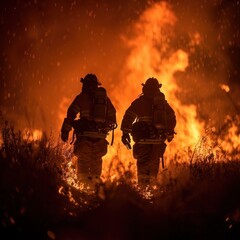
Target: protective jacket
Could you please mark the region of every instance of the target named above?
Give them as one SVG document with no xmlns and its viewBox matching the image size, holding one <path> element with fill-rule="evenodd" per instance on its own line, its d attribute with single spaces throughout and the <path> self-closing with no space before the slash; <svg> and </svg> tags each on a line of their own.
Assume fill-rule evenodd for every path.
<svg viewBox="0 0 240 240">
<path fill-rule="evenodd" d="M 67 112 L 67 116 L 64 120 L 61 131 L 67 133 L 72 130 L 72 127 L 75 128 L 77 134 L 81 132 L 81 136 L 89 136 L 90 132 L 93 133 L 92 137 L 98 138 L 105 138 L 107 132 L 111 129 L 112 125 L 116 125 L 116 111 L 113 105 L 107 96 L 106 103 L 106 117 L 105 121 L 100 124 L 96 123 L 94 119 L 93 108 L 94 110 L 94 102 L 93 97 L 83 92 L 81 92 L 74 100 L 69 107 Z M 75 119 L 79 113 L 80 115 L 80 120 L 83 120 L 77 122 Z M 106 130 L 100 133 L 99 128 L 101 128 L 101 130 L 105 129 Z M 94 132 L 99 133 L 98 135 L 94 135 Z M 82 127 L 77 125 L 82 124 Z"/>
<path fill-rule="evenodd" d="M 155 124 L 154 123 L 154 105 L 153 98 L 148 98 L 143 95 L 140 96 L 140 97 L 133 101 L 129 108 L 126 111 L 123 118 L 121 125 L 121 129 L 123 132 L 132 133 L 133 129 L 133 123 L 135 122 L 139 122 L 146 123 L 148 126 L 153 128 Z M 165 116 L 165 122 L 164 131 L 173 133 L 176 125 L 176 119 L 175 114 L 173 110 L 165 99 L 164 94 L 160 92 L 159 93 L 162 98 L 162 112 Z"/>
</svg>

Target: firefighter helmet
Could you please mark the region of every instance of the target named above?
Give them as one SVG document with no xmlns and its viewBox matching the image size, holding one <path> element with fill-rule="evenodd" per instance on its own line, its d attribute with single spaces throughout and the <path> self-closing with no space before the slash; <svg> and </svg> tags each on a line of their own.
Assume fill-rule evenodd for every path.
<svg viewBox="0 0 240 240">
<path fill-rule="evenodd" d="M 80 79 L 80 83 L 81 82 L 84 84 L 89 84 L 93 85 L 91 84 L 101 85 L 101 84 L 95 74 L 89 73 L 91 74 L 88 74 L 83 78 Z"/>
<path fill-rule="evenodd" d="M 162 84 L 160 84 L 156 78 L 150 77 L 152 78 L 148 78 L 145 83 L 144 85 L 144 83 L 142 84 L 143 88 L 142 90 L 144 95 L 151 97 L 160 87 L 161 89 Z"/>
<path fill-rule="evenodd" d="M 145 83 L 146 84 L 142 84 L 143 86 L 147 86 L 146 85 L 150 87 L 151 86 L 152 87 L 161 88 L 162 84 L 160 84 L 156 78 L 152 77 L 150 78 L 148 78 Z"/>
</svg>

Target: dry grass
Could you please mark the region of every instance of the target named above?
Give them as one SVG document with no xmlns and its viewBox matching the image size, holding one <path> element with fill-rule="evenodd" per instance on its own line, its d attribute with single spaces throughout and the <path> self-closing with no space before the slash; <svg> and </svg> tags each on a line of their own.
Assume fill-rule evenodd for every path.
<svg viewBox="0 0 240 240">
<path fill-rule="evenodd" d="M 179 238 L 190 239 L 240 239 L 240 160 L 224 161 L 217 161 L 213 155 L 200 156 L 189 152 L 189 163 L 179 163 L 179 156 L 172 160 L 167 170 L 160 173 L 160 184 L 157 189 L 141 191 L 128 184 L 127 174 L 117 182 L 101 184 L 98 188 L 96 194 L 91 195 L 77 190 L 65 182 L 66 176 L 70 174 L 66 165 L 68 160 L 61 144 L 53 145 L 52 140 L 45 137 L 38 141 L 30 141 L 26 138 L 22 139 L 22 132 L 17 132 L 6 124 L 3 129 L 3 144 L 0 149 L 0 193 L 1 239 L 8 239 L 12 237 L 18 239 L 142 239 L 144 235 L 146 239 L 175 239 Z"/>
</svg>

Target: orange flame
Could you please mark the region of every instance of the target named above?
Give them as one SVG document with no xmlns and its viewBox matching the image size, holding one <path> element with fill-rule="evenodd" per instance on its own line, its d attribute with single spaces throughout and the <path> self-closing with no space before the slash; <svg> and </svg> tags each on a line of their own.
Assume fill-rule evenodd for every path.
<svg viewBox="0 0 240 240">
<path fill-rule="evenodd" d="M 177 18 L 167 3 L 161 2 L 153 5 L 142 14 L 138 21 L 134 26 L 134 36 L 130 37 L 122 37 L 126 44 L 130 49 L 130 53 L 126 60 L 125 65 L 119 76 L 122 80 L 111 94 L 113 102 L 116 108 L 118 125 L 120 125 L 124 114 L 126 110 L 132 101 L 141 94 L 141 83 L 145 82 L 148 77 L 156 77 L 163 85 L 162 90 L 165 94 L 168 101 L 175 111 L 177 119 L 177 125 L 176 130 L 177 134 L 174 140 L 167 149 L 166 156 L 174 154 L 184 147 L 193 147 L 198 140 L 204 125 L 197 120 L 196 105 L 183 105 L 176 95 L 180 88 L 176 83 L 174 78 L 174 74 L 179 71 L 185 71 L 188 65 L 188 53 L 181 49 L 173 49 L 169 42 L 174 35 L 174 27 L 177 21 Z M 108 152 L 103 161 L 103 178 L 107 177 L 111 179 L 117 178 L 127 170 L 131 173 L 134 182 L 136 178 L 136 163 L 132 155 L 132 151 L 127 150 L 125 146 L 121 143 L 121 132 L 118 128 L 115 132 L 115 141 L 113 146 L 108 148 Z M 200 34 L 195 34 L 193 38 L 194 44 L 200 44 Z M 64 108 L 64 115 L 66 112 L 66 98 L 61 104 L 61 108 Z M 110 134 L 107 140 L 110 140 Z"/>
<path fill-rule="evenodd" d="M 135 25 L 135 34 L 131 39 L 123 38 L 131 50 L 121 75 L 122 82 L 112 95 L 119 99 L 117 106 L 118 118 L 118 123 L 120 124 L 125 111 L 130 104 L 141 92 L 141 83 L 145 82 L 148 77 L 156 77 L 163 85 L 162 90 L 165 94 L 168 101 L 175 111 L 177 119 L 176 136 L 172 143 L 170 143 L 167 149 L 166 156 L 172 155 L 185 147 L 193 147 L 197 142 L 203 129 L 203 124 L 197 120 L 196 105 L 183 105 L 177 97 L 177 92 L 181 90 L 177 85 L 174 78 L 174 74 L 179 71 L 185 71 L 188 65 L 188 53 L 181 49 L 174 50 L 170 44 L 170 40 L 173 35 L 173 29 L 177 19 L 173 12 L 167 3 L 162 2 L 155 4 L 145 11 Z M 124 148 L 121 148 L 121 161 L 126 164 L 130 163 L 135 164 L 131 153 Z M 110 162 L 114 155 L 117 154 L 117 148 L 121 135 L 119 130 L 116 134 L 116 142 L 114 150 L 112 148 L 105 158 Z M 199 34 L 195 34 L 195 42 L 199 43 L 200 39 Z"/>
<path fill-rule="evenodd" d="M 175 74 L 178 72 L 184 72 L 189 64 L 189 55 L 194 52 L 195 46 L 201 45 L 202 39 L 200 33 L 196 32 L 190 37 L 189 48 L 189 52 L 182 49 L 176 49 L 171 45 L 171 41 L 174 36 L 174 28 L 177 22 L 177 18 L 168 3 L 164 2 L 154 4 L 143 12 L 139 19 L 133 27 L 133 36 L 122 36 L 123 41 L 129 48 L 129 54 L 125 60 L 125 64 L 122 70 L 119 74 L 121 81 L 116 83 L 116 87 L 111 93 L 111 99 L 117 110 L 117 119 L 119 127 L 115 132 L 115 141 L 113 147 L 109 146 L 107 155 L 104 156 L 103 167 L 103 178 L 109 178 L 112 180 L 118 178 L 128 170 L 132 175 L 132 180 L 135 181 L 136 177 L 136 162 L 132 155 L 132 151 L 127 150 L 125 146 L 121 143 L 121 132 L 119 128 L 124 114 L 131 102 L 141 94 L 141 84 L 146 81 L 149 77 L 155 77 L 163 84 L 162 90 L 165 95 L 167 100 L 175 111 L 177 120 L 177 125 L 175 130 L 177 133 L 173 141 L 169 143 L 165 155 L 167 159 L 171 159 L 175 154 L 187 148 L 193 149 L 198 146 L 200 138 L 204 131 L 204 123 L 197 120 L 197 106 L 193 104 L 184 105 L 176 95 L 181 91 L 181 86 L 178 86 L 175 80 Z M 209 145 L 206 149 L 206 154 L 211 154 L 212 148 L 208 138 L 205 143 Z M 62 112 L 66 113 L 66 104 L 68 100 L 64 99 L 61 105 Z M 226 85 L 222 84 L 220 87 L 227 92 L 231 89 Z M 236 134 L 237 129 L 233 126 L 228 134 Z M 239 138 L 233 141 L 239 144 Z M 111 136 L 110 134 L 107 139 L 110 140 Z M 227 147 L 229 143 L 224 143 Z M 65 118 L 62 114 L 61 119 Z"/>
<path fill-rule="evenodd" d="M 22 136 L 23 140 L 29 141 L 33 142 L 31 141 L 40 141 L 42 139 L 43 135 L 43 134 L 42 130 L 36 129 L 33 130 L 31 129 L 26 128 L 22 133 Z"/>
<path fill-rule="evenodd" d="M 239 130 L 240 122 L 240 118 L 239 116 L 234 119 L 236 120 L 233 119 L 229 116 L 227 116 L 226 121 L 226 125 L 227 123 L 228 127 L 225 133 L 221 138 L 222 139 L 218 139 L 218 142 L 222 149 L 225 153 L 227 159 L 235 159 L 235 158 L 239 159 L 240 149 L 240 137 Z"/>
</svg>

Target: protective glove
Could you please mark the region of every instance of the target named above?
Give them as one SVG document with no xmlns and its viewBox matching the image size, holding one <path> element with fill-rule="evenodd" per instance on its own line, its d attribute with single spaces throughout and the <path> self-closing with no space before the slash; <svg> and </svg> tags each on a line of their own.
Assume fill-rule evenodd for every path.
<svg viewBox="0 0 240 240">
<path fill-rule="evenodd" d="M 121 139 L 123 144 L 129 149 L 131 149 L 131 143 L 130 145 L 131 139 L 129 133 L 125 132 L 123 132 L 122 139 Z"/>
<path fill-rule="evenodd" d="M 61 133 L 61 137 L 62 141 L 67 142 L 68 138 L 69 132 L 66 132 L 62 131 Z"/>
</svg>

